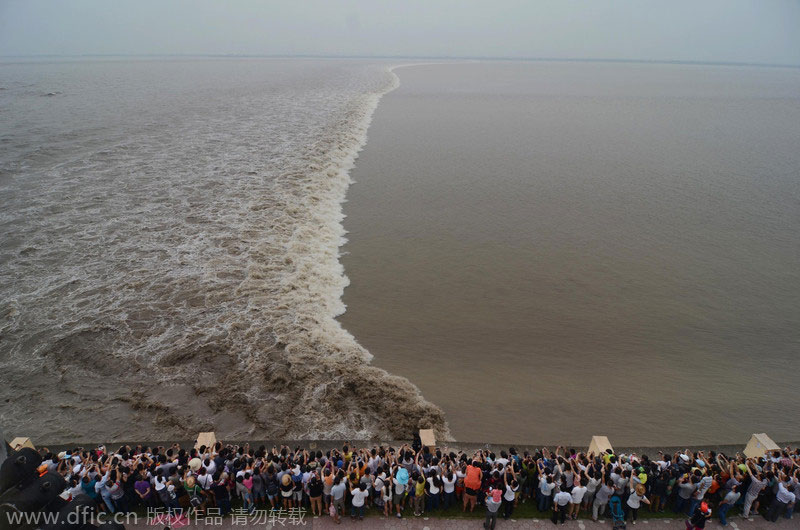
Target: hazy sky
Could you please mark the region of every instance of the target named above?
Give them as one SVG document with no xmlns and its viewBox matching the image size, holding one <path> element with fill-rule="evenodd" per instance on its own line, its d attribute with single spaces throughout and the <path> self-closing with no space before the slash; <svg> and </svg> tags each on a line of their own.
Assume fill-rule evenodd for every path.
<svg viewBox="0 0 800 530">
<path fill-rule="evenodd" d="M 548 57 L 719 61 L 800 64 L 800 0 L 584 0 L 529 0 L 443 1 L 431 0 L 282 0 L 0 0 L 0 55 L 59 54 L 267 54 Z"/>
</svg>

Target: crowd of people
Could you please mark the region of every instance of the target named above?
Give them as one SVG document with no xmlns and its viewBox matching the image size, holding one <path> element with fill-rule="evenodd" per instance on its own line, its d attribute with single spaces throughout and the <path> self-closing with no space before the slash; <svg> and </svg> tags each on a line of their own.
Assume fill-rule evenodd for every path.
<svg viewBox="0 0 800 530">
<path fill-rule="evenodd" d="M 111 512 L 159 508 L 175 514 L 212 508 L 223 516 L 236 509 L 250 514 L 257 509 L 303 510 L 313 517 L 331 516 L 338 523 L 348 515 L 355 520 L 363 519 L 367 510 L 398 518 L 458 509 L 483 515 L 485 528 L 494 528 L 498 517 L 508 519 L 526 502 L 542 517 L 546 512 L 556 524 L 571 519 L 609 517 L 635 525 L 643 509 L 650 512 L 670 511 L 687 518 L 687 527 L 702 528 L 713 515 L 725 526 L 735 509 L 748 518 L 760 513 L 770 521 L 792 517 L 796 496 L 800 495 L 800 450 L 785 449 L 764 454 L 758 458 L 688 450 L 654 456 L 632 454 L 588 453 L 562 448 L 527 451 L 482 449 L 471 453 L 423 446 L 418 441 L 397 447 L 354 448 L 351 444 L 324 451 L 299 448 L 222 444 L 185 449 L 176 444 L 170 447 L 125 446 L 109 452 L 105 446 L 45 454 L 39 472 L 57 471 L 67 479 L 70 495 L 87 495 L 96 501 L 100 509 Z"/>
</svg>

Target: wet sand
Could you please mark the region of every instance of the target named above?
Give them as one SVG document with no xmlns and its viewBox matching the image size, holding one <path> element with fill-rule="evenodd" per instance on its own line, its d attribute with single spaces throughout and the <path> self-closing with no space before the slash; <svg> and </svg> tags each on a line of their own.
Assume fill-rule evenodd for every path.
<svg viewBox="0 0 800 530">
<path fill-rule="evenodd" d="M 342 261 L 351 283 L 343 298 L 348 310 L 339 320 L 375 358 L 373 363 L 416 384 L 426 398 L 444 409 L 453 435 L 460 441 L 584 444 L 592 434 L 608 434 L 616 445 L 743 443 L 752 432 L 768 431 L 775 439 L 797 439 L 800 425 L 787 419 L 800 378 L 792 367 L 800 342 L 800 188 L 798 180 L 800 129 L 800 75 L 797 70 L 671 65 L 580 63 L 478 63 L 399 68 L 400 88 L 384 97 L 374 116 L 344 209 L 349 240 Z"/>
</svg>

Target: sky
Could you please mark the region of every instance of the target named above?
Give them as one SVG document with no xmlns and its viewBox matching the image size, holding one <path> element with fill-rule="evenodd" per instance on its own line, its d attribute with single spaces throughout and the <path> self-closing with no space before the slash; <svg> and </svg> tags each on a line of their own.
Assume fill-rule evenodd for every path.
<svg viewBox="0 0 800 530">
<path fill-rule="evenodd" d="M 279 0 L 0 0 L 0 55 L 82 55 L 209 54 L 443 57 L 579 58 L 800 64 L 800 0 L 482 0 Z"/>
</svg>

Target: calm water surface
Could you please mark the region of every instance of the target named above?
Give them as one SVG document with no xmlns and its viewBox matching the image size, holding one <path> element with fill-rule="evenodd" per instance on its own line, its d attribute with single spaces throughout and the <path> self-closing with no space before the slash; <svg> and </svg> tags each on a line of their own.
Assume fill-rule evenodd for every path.
<svg viewBox="0 0 800 530">
<path fill-rule="evenodd" d="M 800 325 L 800 70 L 712 66 L 534 62 L 427 65 L 397 69 L 402 86 L 380 101 L 344 207 L 349 241 L 343 263 L 352 285 L 345 290 L 343 325 L 375 356 L 375 364 L 411 379 L 429 400 L 445 408 L 453 435 L 460 440 L 556 443 L 582 443 L 594 434 L 608 434 L 614 443 L 661 444 L 744 442 L 749 433 L 767 431 L 777 439 L 797 439 L 800 429 L 794 410 Z"/>
</svg>

